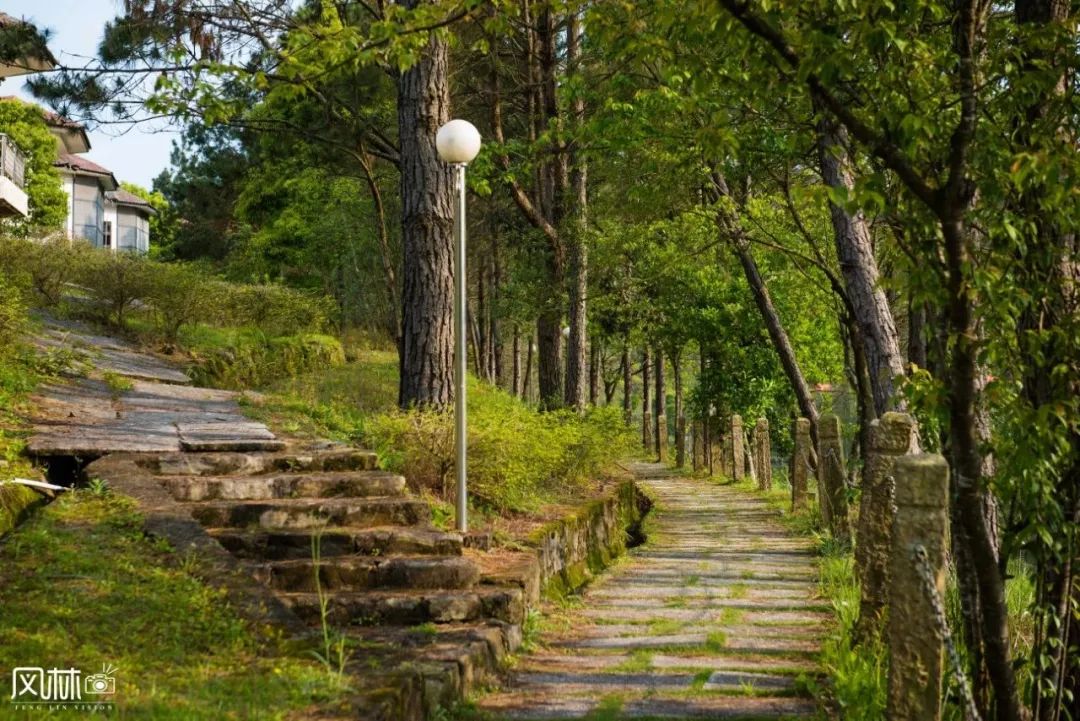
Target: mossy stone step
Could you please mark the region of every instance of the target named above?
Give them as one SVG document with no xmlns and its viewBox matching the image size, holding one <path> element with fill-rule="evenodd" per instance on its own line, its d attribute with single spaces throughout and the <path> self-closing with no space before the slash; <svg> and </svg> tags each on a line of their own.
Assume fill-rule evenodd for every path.
<svg viewBox="0 0 1080 721">
<path fill-rule="evenodd" d="M 305 451 L 272 453 L 236 453 L 220 452 L 163 454 L 147 460 L 153 474 L 165 476 L 204 476 L 257 475 L 267 473 L 372 470 L 377 467 L 377 455 L 370 451 L 347 448 L 335 448 Z"/>
<path fill-rule="evenodd" d="M 523 592 L 518 588 L 491 588 L 479 587 L 471 590 L 437 590 L 358 592 L 338 592 L 327 596 L 327 622 L 338 626 L 380 624 L 409 626 L 427 623 L 457 623 L 492 619 L 519 624 L 524 620 Z M 321 619 L 320 599 L 316 593 L 283 593 L 277 595 L 301 618 L 313 624 L 319 623 Z"/>
<path fill-rule="evenodd" d="M 399 588 L 424 589 L 465 589 L 473 587 L 478 581 L 479 571 L 472 561 L 461 556 L 435 557 L 368 557 L 340 556 L 321 559 L 317 565 L 319 583 L 323 590 L 331 592 Z M 277 590 L 299 592 L 316 592 L 316 563 L 310 559 L 290 560 L 251 564 L 253 575 L 260 581 Z"/>
<path fill-rule="evenodd" d="M 319 531 L 212 528 L 207 530 L 225 548 L 239 558 L 253 560 L 311 559 L 313 555 L 312 539 L 316 532 L 320 535 L 320 554 L 323 558 L 346 555 L 379 556 L 395 554 L 426 554 L 438 556 L 461 556 L 463 547 L 461 535 L 427 529 L 400 527 L 362 528 L 334 527 Z"/>
<path fill-rule="evenodd" d="M 504 695 L 484 702 L 482 709 L 501 721 L 520 721 L 597 718 L 638 719 L 707 719 L 711 721 L 768 721 L 808 717 L 817 711 L 816 703 L 811 700 L 792 697 L 772 696 L 735 696 L 667 697 L 652 693 L 647 698 L 622 698 L 617 695 L 580 697 L 557 693 L 549 695 Z"/>
<path fill-rule="evenodd" d="M 403 476 L 387 472 L 363 470 L 359 471 L 321 471 L 249 476 L 170 476 L 163 481 L 175 498 L 185 501 L 234 500 L 262 500 L 307 497 L 323 498 L 342 497 L 396 496 L 404 492 L 406 482 Z"/>
<path fill-rule="evenodd" d="M 185 503 L 193 517 L 207 527 L 258 527 L 268 529 L 314 529 L 331 525 L 358 527 L 396 525 L 415 525 L 430 522 L 431 510 L 427 503 L 415 499 L 375 497 L 371 498 L 320 499 L 280 499 L 264 501 L 218 501 Z"/>
</svg>

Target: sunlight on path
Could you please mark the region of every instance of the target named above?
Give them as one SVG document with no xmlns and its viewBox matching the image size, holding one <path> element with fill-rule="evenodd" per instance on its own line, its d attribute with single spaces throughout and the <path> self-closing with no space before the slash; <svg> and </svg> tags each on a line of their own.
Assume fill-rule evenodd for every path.
<svg viewBox="0 0 1080 721">
<path fill-rule="evenodd" d="M 661 718 L 747 719 L 809 718 L 817 708 L 802 690 L 798 676 L 815 673 L 815 658 L 831 615 L 828 605 L 817 597 L 817 567 L 812 542 L 788 532 L 773 509 L 748 490 L 718 485 L 708 480 L 678 477 L 659 464 L 639 464 L 634 469 L 657 504 L 648 522 L 648 541 L 594 584 L 542 640 L 545 648 L 522 658 L 509 687 L 482 700 L 479 706 L 499 719 L 588 719 Z"/>
</svg>

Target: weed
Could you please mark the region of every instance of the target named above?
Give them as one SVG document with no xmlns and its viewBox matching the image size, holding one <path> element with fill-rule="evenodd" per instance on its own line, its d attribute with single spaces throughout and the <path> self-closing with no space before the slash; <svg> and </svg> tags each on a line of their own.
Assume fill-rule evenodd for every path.
<svg viewBox="0 0 1080 721">
<path fill-rule="evenodd" d="M 727 635 L 722 631 L 717 630 L 709 633 L 706 638 L 705 649 L 713 653 L 718 653 L 723 651 L 727 645 Z"/>
</svg>

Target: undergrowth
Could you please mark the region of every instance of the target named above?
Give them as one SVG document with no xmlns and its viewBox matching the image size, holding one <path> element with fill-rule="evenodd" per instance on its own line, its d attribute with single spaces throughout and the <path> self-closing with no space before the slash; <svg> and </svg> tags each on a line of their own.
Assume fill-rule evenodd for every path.
<svg viewBox="0 0 1080 721">
<path fill-rule="evenodd" d="M 0 624 L 0 667 L 33 666 L 75 668 L 95 674 L 105 663 L 117 667 L 115 701 L 118 718 L 163 721 L 299 718 L 316 713 L 315 705 L 343 702 L 349 693 L 339 675 L 313 660 L 284 653 L 272 637 L 257 635 L 228 603 L 223 591 L 208 585 L 190 573 L 198 564 L 183 563 L 164 545 L 144 536 L 142 521 L 128 499 L 108 492 L 83 490 L 64 495 L 11 533 L 0 549 L 0 603 L 5 623 Z M 2 704 L 0 716 L 14 712 L 8 704 Z"/>
</svg>

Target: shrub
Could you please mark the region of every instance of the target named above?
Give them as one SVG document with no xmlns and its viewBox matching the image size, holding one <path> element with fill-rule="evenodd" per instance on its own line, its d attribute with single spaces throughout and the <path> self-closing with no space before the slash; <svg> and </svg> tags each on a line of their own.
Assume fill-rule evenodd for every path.
<svg viewBox="0 0 1080 721">
<path fill-rule="evenodd" d="M 222 295 L 221 310 L 231 324 L 239 326 L 256 326 L 271 335 L 285 336 L 301 333 L 320 333 L 328 328 L 333 309 L 328 298 L 313 295 L 282 286 L 269 284 L 243 285 L 222 282 L 218 285 Z"/>
<path fill-rule="evenodd" d="M 471 499 L 476 505 L 499 511 L 532 511 L 540 504 L 580 492 L 590 480 L 615 461 L 631 452 L 635 436 L 623 423 L 619 408 L 595 408 L 583 417 L 569 412 L 539 413 L 504 391 L 472 382 L 469 401 L 468 467 Z M 376 449 L 387 467 L 404 474 L 415 486 L 450 497 L 454 459 L 452 414 L 429 411 L 391 412 L 373 417 L 365 424 L 365 439 Z"/>
<path fill-rule="evenodd" d="M 33 291 L 38 301 L 47 306 L 55 306 L 60 303 L 70 284 L 76 282 L 80 271 L 91 252 L 90 246 L 82 242 L 71 242 L 61 236 L 35 240 L 6 237 L 0 240 L 0 267 L 9 277 L 20 276 Z"/>
<path fill-rule="evenodd" d="M 26 323 L 26 309 L 21 288 L 16 285 L 15 280 L 0 274 L 0 354 L 11 347 L 21 333 Z"/>
<path fill-rule="evenodd" d="M 217 294 L 216 285 L 207 280 L 206 276 L 195 269 L 182 264 L 151 263 L 147 265 L 150 271 L 146 298 L 153 308 L 158 328 L 166 343 L 172 345 L 177 342 L 181 328 L 204 320 L 215 303 Z"/>
<path fill-rule="evenodd" d="M 256 329 L 236 333 L 227 342 L 195 352 L 197 364 L 190 372 L 196 383 L 221 388 L 241 389 L 263 387 L 275 379 L 287 376 L 320 372 L 344 364 L 346 355 L 339 341 L 331 336 L 311 334 L 272 338 Z"/>
<path fill-rule="evenodd" d="M 87 254 L 80 264 L 78 275 L 79 281 L 116 326 L 123 328 L 126 313 L 138 302 L 147 298 L 153 285 L 153 280 L 151 263 L 138 254 L 127 252 L 96 251 Z"/>
</svg>

